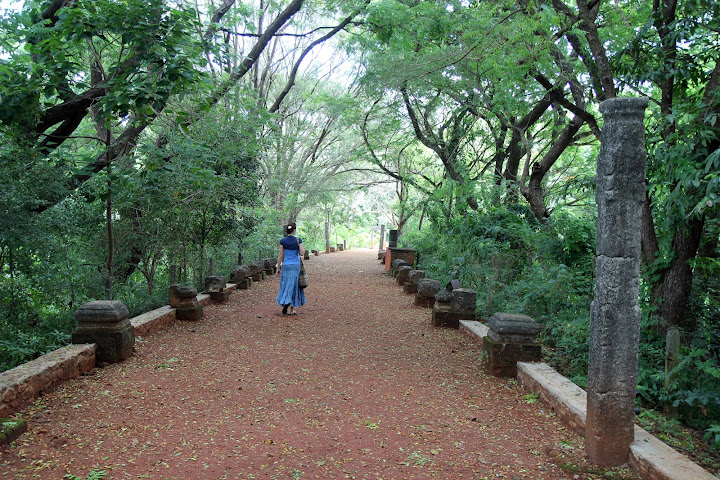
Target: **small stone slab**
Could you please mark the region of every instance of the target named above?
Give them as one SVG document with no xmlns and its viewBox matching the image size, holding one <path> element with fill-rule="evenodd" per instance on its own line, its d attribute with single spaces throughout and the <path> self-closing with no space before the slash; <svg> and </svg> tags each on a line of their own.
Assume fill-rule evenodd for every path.
<svg viewBox="0 0 720 480">
<path fill-rule="evenodd" d="M 0 446 L 4 445 L 8 445 L 18 438 L 27 431 L 27 421 L 23 419 L 0 418 Z"/>
</svg>

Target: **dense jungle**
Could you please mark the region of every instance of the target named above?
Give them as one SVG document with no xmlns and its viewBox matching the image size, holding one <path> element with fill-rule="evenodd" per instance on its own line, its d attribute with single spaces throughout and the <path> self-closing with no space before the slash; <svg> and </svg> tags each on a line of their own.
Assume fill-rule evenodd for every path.
<svg viewBox="0 0 720 480">
<path fill-rule="evenodd" d="M 587 385 L 589 315 L 595 275 L 595 174 L 603 121 L 598 104 L 616 96 L 648 97 L 644 134 L 648 161 L 642 220 L 641 337 L 637 398 L 639 422 L 706 456 L 720 447 L 720 125 L 720 4 L 713 0 L 30 0 L 2 3 L 0 35 L 0 370 L 9 369 L 69 342 L 75 309 L 93 299 L 121 299 L 134 315 L 166 304 L 172 266 L 180 281 L 200 287 L 210 269 L 227 275 L 241 261 L 274 254 L 283 223 L 295 222 L 308 250 L 344 242 L 350 247 L 377 248 L 379 225 L 399 230 L 399 246 L 417 249 L 421 267 L 440 280 L 456 279 L 478 292 L 478 318 L 500 311 L 528 314 L 541 324 L 545 360 L 580 386 Z M 682 341 L 676 367 L 666 370 L 666 334 L 678 330 Z"/>
</svg>

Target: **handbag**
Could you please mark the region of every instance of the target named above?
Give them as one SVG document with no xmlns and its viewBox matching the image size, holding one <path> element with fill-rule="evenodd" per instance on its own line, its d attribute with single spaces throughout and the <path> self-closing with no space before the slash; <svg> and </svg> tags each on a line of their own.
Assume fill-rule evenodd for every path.
<svg viewBox="0 0 720 480">
<path fill-rule="evenodd" d="M 308 276 L 305 270 L 304 264 L 302 260 L 301 259 L 300 266 L 300 272 L 298 280 L 298 284 L 299 288 L 303 289 L 307 287 L 308 285 Z"/>
</svg>

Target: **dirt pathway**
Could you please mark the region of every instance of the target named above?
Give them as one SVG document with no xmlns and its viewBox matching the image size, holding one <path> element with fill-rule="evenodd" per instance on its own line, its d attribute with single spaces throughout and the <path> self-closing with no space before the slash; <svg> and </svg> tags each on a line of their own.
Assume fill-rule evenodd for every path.
<svg viewBox="0 0 720 480">
<path fill-rule="evenodd" d="M 29 420 L 30 430 L 0 455 L 0 478 L 60 479 L 68 473 L 84 478 L 93 470 L 105 470 L 109 479 L 484 479 L 544 479 L 587 478 L 562 471 L 558 452 L 581 452 L 582 442 L 513 382 L 488 377 L 479 369 L 480 347 L 457 331 L 434 329 L 429 325 L 430 311 L 412 306 L 412 299 L 385 274 L 372 250 L 357 250 L 311 258 L 307 266 L 312 285 L 306 290 L 308 301 L 297 316 L 282 317 L 274 301 L 280 277 L 274 276 L 248 290 L 234 293 L 228 305 L 206 307 L 202 323 L 178 323 L 139 342 L 134 358 L 67 383 L 19 415 Z"/>
</svg>

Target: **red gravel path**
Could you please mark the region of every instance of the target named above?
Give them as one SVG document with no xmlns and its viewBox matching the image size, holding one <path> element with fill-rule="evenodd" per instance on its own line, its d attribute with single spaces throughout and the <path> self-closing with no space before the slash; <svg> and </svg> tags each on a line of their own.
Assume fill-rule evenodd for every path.
<svg viewBox="0 0 720 480">
<path fill-rule="evenodd" d="M 355 250 L 312 258 L 307 264 L 312 284 L 306 291 L 308 302 L 295 317 L 282 317 L 274 300 L 279 282 L 278 275 L 232 295 L 228 305 L 207 307 L 200 323 L 178 323 L 139 342 L 134 358 L 68 383 L 19 415 L 29 420 L 30 430 L 0 455 L 0 478 L 60 479 L 68 473 L 84 478 L 90 471 L 104 469 L 110 479 L 347 479 L 487 479 L 545 479 L 588 478 L 569 473 L 556 466 L 563 454 L 580 456 L 582 441 L 563 427 L 543 406 L 512 382 L 486 376 L 479 367 L 480 348 L 473 340 L 453 330 L 433 329 L 429 324 L 430 310 L 412 306 L 412 299 L 385 274 L 373 250 Z"/>
</svg>

